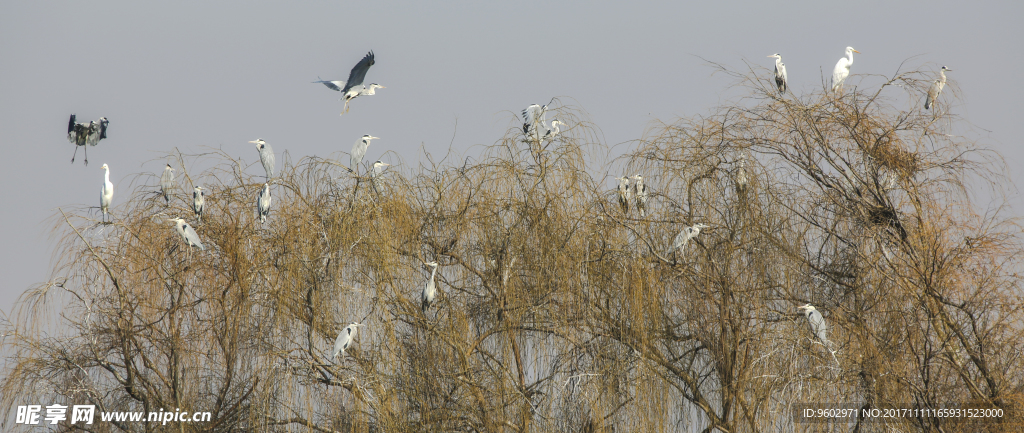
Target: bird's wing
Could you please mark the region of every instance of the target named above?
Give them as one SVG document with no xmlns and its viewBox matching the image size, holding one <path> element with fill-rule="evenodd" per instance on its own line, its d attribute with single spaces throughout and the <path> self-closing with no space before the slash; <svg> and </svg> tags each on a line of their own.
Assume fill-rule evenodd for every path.
<svg viewBox="0 0 1024 433">
<path fill-rule="evenodd" d="M 105 139 L 107 138 L 106 133 L 109 122 L 108 120 L 103 120 L 99 122 L 100 128 L 100 135 L 99 139 Z"/>
<path fill-rule="evenodd" d="M 101 124 L 94 123 L 89 126 L 88 130 L 88 134 L 85 142 L 91 146 L 96 146 L 102 137 L 103 133 Z"/>
<path fill-rule="evenodd" d="M 341 351 L 345 343 L 344 339 L 347 334 L 344 329 L 343 331 L 339 333 L 334 345 L 332 353 L 332 358 L 335 358 Z"/>
<path fill-rule="evenodd" d="M 374 55 L 372 51 L 371 51 L 358 62 L 352 69 L 344 87 L 343 92 L 347 92 L 351 88 L 362 84 L 369 67 L 375 64 Z"/>
<path fill-rule="evenodd" d="M 70 118 L 68 126 L 68 132 L 70 138 L 71 133 L 74 132 L 76 123 L 76 116 L 77 115 L 74 114 L 70 115 Z"/>
<path fill-rule="evenodd" d="M 335 80 L 320 80 L 318 76 L 318 80 L 311 83 L 319 83 L 323 84 L 330 89 L 337 91 L 341 91 L 341 88 L 345 86 L 345 81 Z"/>
<path fill-rule="evenodd" d="M 813 331 L 819 339 L 823 342 L 827 340 L 827 327 L 824 320 L 822 315 L 816 310 L 809 312 L 807 317 Z"/>
<path fill-rule="evenodd" d="M 173 182 L 173 171 L 170 170 L 166 168 L 161 176 L 161 186 L 169 186 L 170 183 Z"/>
<path fill-rule="evenodd" d="M 189 225 L 185 224 L 183 228 L 185 237 L 189 242 L 197 247 L 201 250 L 205 250 L 205 248 L 200 240 L 198 235 L 196 231 Z"/>
<path fill-rule="evenodd" d="M 276 158 L 274 152 L 269 144 L 264 144 L 263 149 L 260 153 L 261 159 L 268 171 L 268 175 L 273 176 L 274 172 L 276 168 Z"/>
<path fill-rule="evenodd" d="M 524 119 L 524 123 L 528 125 L 532 125 L 539 122 L 543 123 L 545 119 L 545 109 L 541 106 L 537 104 L 533 104 L 523 110 L 522 114 Z"/>
</svg>

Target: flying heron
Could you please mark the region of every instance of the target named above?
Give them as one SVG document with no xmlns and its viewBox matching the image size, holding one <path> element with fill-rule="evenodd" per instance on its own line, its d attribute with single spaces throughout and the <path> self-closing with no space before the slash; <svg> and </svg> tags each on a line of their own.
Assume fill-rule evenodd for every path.
<svg viewBox="0 0 1024 433">
<path fill-rule="evenodd" d="M 76 123 L 76 114 L 71 114 L 68 125 L 68 133 L 67 137 L 70 142 L 76 145 L 75 152 L 71 161 L 73 163 L 77 154 L 78 147 L 84 147 L 88 144 L 90 146 L 96 146 L 101 139 L 107 139 L 106 132 L 109 122 L 106 117 L 102 117 L 98 120 L 87 123 Z M 88 165 L 87 152 L 87 146 L 85 149 L 85 165 Z"/>
</svg>

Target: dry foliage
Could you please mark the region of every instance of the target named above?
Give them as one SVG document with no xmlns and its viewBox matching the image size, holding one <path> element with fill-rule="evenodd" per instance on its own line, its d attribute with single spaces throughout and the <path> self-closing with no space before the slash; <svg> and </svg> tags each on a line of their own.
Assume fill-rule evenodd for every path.
<svg viewBox="0 0 1024 433">
<path fill-rule="evenodd" d="M 859 406 L 981 404 L 1019 412 L 1024 394 L 1019 228 L 1012 219 L 982 209 L 969 194 L 980 186 L 1006 183 L 999 155 L 979 149 L 953 130 L 964 125 L 938 105 L 939 114 L 920 110 L 930 73 L 901 73 L 868 92 L 847 84 L 847 94 L 778 95 L 763 70 L 744 75 L 726 70 L 748 96 L 705 117 L 657 126 L 614 166 L 644 175 L 652 193 L 646 217 L 621 213 L 612 188 L 589 155 L 607 151 L 580 111 L 563 105 L 555 111 L 571 127 L 552 142 L 530 143 L 515 123 L 503 139 L 471 159 L 390 170 L 377 179 L 355 178 L 334 161 L 310 157 L 285 166 L 273 186 L 274 204 L 267 224 L 258 224 L 253 207 L 263 177 L 247 176 L 228 156 L 215 156 L 217 168 L 180 177 L 184 184 L 168 208 L 144 185 L 114 210 L 115 224 L 102 226 L 82 215 L 60 216 L 59 278 L 26 293 L 7 335 L 2 401 L 9 414 L 20 403 L 96 404 L 98 410 L 156 411 L 161 408 L 213 412 L 213 422 L 160 426 L 119 423 L 91 425 L 92 431 L 302 431 L 335 432 L 471 431 L 651 432 L 672 431 L 1004 431 L 1019 428 L 1020 418 L 982 425 L 928 418 L 857 424 L 792 424 L 791 410 L 800 402 L 845 402 Z M 835 358 L 810 333 L 795 306 L 809 302 L 819 307 L 828 322 Z M 165 218 L 187 215 L 208 249 L 189 253 Z M 333 362 L 329 354 L 337 333 L 349 322 L 364 322 L 353 347 Z M 438 301 L 423 314 L 419 306 L 429 260 L 438 262 Z M 679 230 L 697 222 L 711 225 L 682 251 L 664 253 Z M 204 220 L 196 225 L 190 210 L 192 181 L 208 189 Z M 209 156 L 183 156 L 181 167 Z"/>
</svg>

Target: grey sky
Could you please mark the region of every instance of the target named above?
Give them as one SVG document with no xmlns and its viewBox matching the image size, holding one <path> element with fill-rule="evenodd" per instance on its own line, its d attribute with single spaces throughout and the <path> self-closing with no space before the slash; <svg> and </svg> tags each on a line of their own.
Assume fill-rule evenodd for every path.
<svg viewBox="0 0 1024 433">
<path fill-rule="evenodd" d="M 707 113 L 727 95 L 726 82 L 695 56 L 740 68 L 744 60 L 770 68 L 773 60 L 764 56 L 777 52 L 783 54 L 793 91 L 799 94 L 819 87 L 821 71 L 829 72 L 849 44 L 864 53 L 856 56 L 852 74 L 893 74 L 901 62 L 915 55 L 906 68 L 949 66 L 966 100 L 953 111 L 990 133 L 981 142 L 1002 152 L 1016 168 L 1024 158 L 1019 142 L 1022 88 L 1017 76 L 1024 66 L 1016 47 L 1024 38 L 1019 21 L 1024 14 L 1021 1 L 977 6 L 960 1 L 876 2 L 688 2 L 633 3 L 583 2 L 349 2 L 79 2 L 11 1 L 0 3 L 0 111 L 5 165 L 0 213 L 4 246 L 0 253 L 0 309 L 8 313 L 15 297 L 30 285 L 49 279 L 54 240 L 49 238 L 50 219 L 58 207 L 75 210 L 98 205 L 103 163 L 110 164 L 115 190 L 113 213 L 127 196 L 134 173 L 159 173 L 166 161 L 159 156 L 175 147 L 187 153 L 218 146 L 250 163 L 249 173 L 262 174 L 255 148 L 247 142 L 262 136 L 280 156 L 287 150 L 295 162 L 303 156 L 347 152 L 363 133 L 382 137 L 369 148 L 367 160 L 383 159 L 395 163 L 418 164 L 421 146 L 438 157 L 448 148 L 458 118 L 454 148 L 459 151 L 500 138 L 513 114 L 532 103 L 545 103 L 553 96 L 569 97 L 589 112 L 610 145 L 638 138 L 652 120 Z M 340 95 L 310 80 L 347 78 L 348 69 L 372 48 L 378 57 L 366 80 L 388 86 L 373 96 L 354 100 L 351 111 L 340 118 Z M 109 138 L 90 150 L 90 165 L 68 164 L 75 147 L 65 140 L 66 117 L 73 112 L 85 121 L 109 117 Z"/>
</svg>

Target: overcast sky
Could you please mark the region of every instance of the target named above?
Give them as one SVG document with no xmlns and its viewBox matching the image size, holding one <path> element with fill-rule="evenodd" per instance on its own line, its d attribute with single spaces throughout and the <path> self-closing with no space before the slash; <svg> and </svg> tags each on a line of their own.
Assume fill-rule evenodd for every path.
<svg viewBox="0 0 1024 433">
<path fill-rule="evenodd" d="M 1006 1 L 986 6 L 961 1 L 877 2 L 579 2 L 276 2 L 0 1 L 0 109 L 3 161 L 0 218 L 4 245 L 0 252 L 0 309 L 9 312 L 15 298 L 29 286 L 50 279 L 55 241 L 48 235 L 57 207 L 79 211 L 98 204 L 104 162 L 110 165 L 115 189 L 114 210 L 126 196 L 136 173 L 158 173 L 167 161 L 162 155 L 176 147 L 186 154 L 217 146 L 252 163 L 259 159 L 249 140 L 261 137 L 297 162 L 302 156 L 347 152 L 362 133 L 378 136 L 366 158 L 417 165 L 425 152 L 444 154 L 455 133 L 453 148 L 461 152 L 476 144 L 491 144 L 503 134 L 513 114 L 532 103 L 544 103 L 554 96 L 569 97 L 588 112 L 611 145 L 638 138 L 653 120 L 708 113 L 728 95 L 727 83 L 699 58 L 742 68 L 745 61 L 771 68 L 767 54 L 782 53 L 793 90 L 798 94 L 820 87 L 821 71 L 830 72 L 848 44 L 859 50 L 852 74 L 894 74 L 901 63 L 936 71 L 940 65 L 949 66 L 965 100 L 953 110 L 979 128 L 982 144 L 1002 152 L 1016 168 L 1024 159 L 1019 139 L 1024 91 L 1017 76 L 1024 68 L 1017 48 L 1023 39 L 1024 2 Z M 366 80 L 388 86 L 374 96 L 354 100 L 350 113 L 340 117 L 339 94 L 311 82 L 317 78 L 345 80 L 349 69 L 371 48 L 377 59 Z M 67 118 L 74 112 L 82 122 L 105 116 L 110 120 L 109 138 L 89 150 L 90 165 L 84 166 L 82 152 L 69 164 L 75 147 L 65 139 Z M 248 169 L 255 175 L 263 169 L 257 164 Z"/>
</svg>

